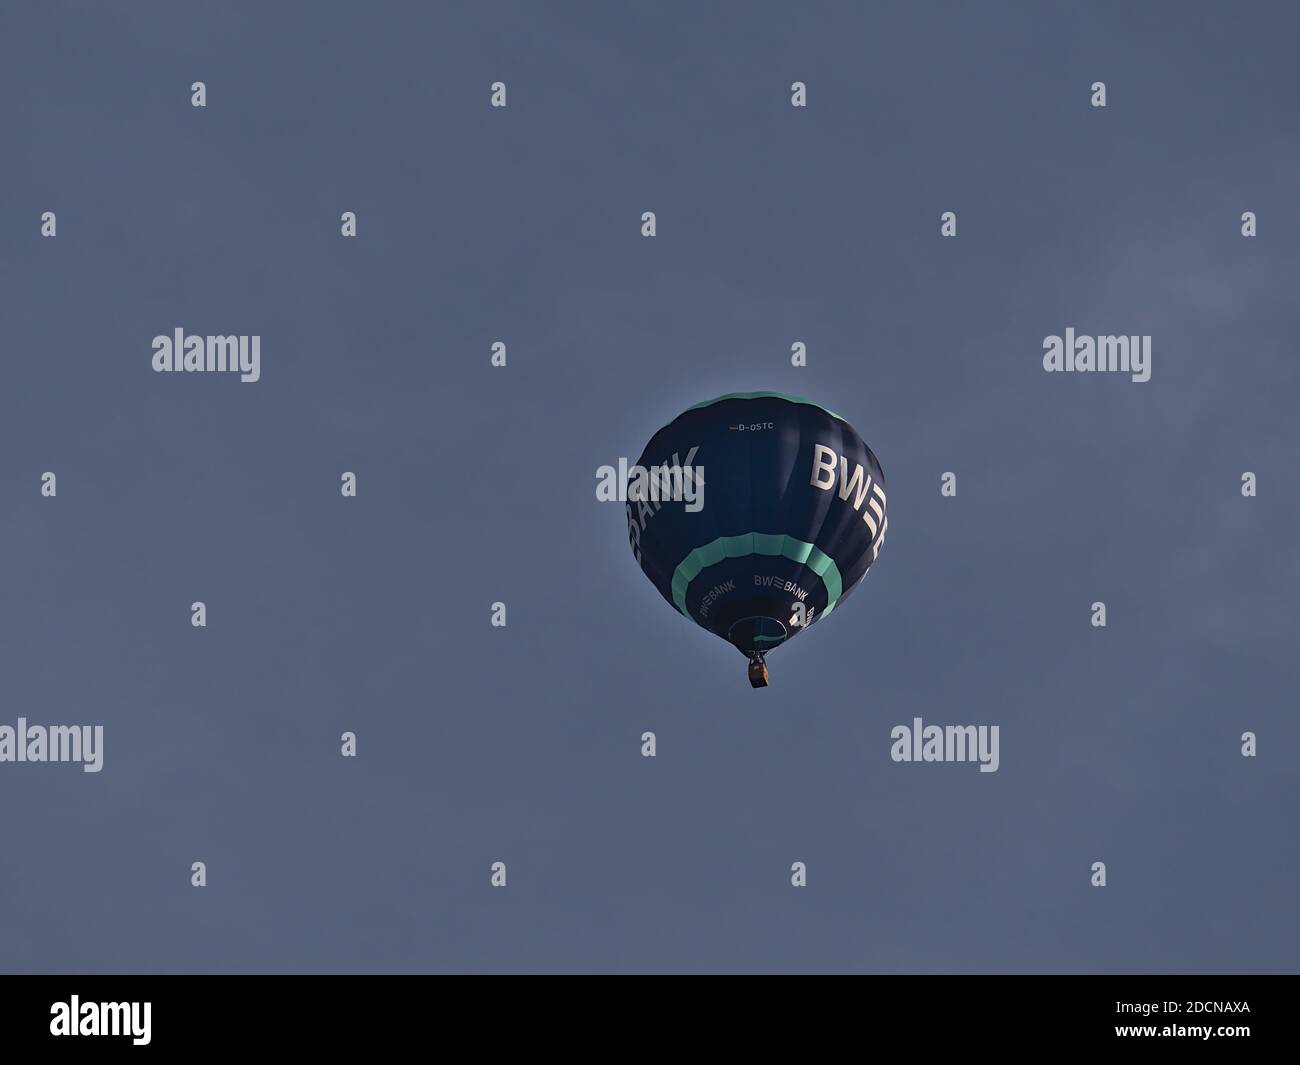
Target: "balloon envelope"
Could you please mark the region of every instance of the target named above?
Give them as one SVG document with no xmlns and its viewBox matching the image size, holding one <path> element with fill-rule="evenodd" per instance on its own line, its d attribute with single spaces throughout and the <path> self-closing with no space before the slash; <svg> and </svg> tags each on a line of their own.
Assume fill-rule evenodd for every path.
<svg viewBox="0 0 1300 1065">
<path fill-rule="evenodd" d="M 635 559 L 668 603 L 690 619 L 756 660 L 838 609 L 864 576 L 879 553 L 887 527 L 885 483 L 880 463 L 855 430 L 839 416 L 809 401 L 772 392 L 730 394 L 690 408 L 654 435 L 629 476 L 627 507 L 629 538 Z"/>
</svg>

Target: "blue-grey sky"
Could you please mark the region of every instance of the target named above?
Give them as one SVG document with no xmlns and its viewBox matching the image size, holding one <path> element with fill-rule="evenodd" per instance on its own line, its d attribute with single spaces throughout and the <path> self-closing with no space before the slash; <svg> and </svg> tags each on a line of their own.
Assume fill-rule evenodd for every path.
<svg viewBox="0 0 1300 1065">
<path fill-rule="evenodd" d="M 5 1 L 0 12 L 0 723 L 103 724 L 104 768 L 0 763 L 0 971 L 1096 972 L 1297 971 L 1300 945 L 1297 490 L 1300 18 L 1287 4 L 61 4 Z M 629 457 L 682 408 L 725 392 L 759 389 L 802 394 L 845 415 L 879 456 L 889 480 L 890 538 L 863 586 L 827 623 L 771 657 L 772 687 L 751 691 L 740 655 L 669 609 L 630 557 L 622 506 L 595 501 L 596 467 Z M 176 329 L 262 336 L 260 382 L 151 372 L 151 339 Z M 914 719 L 1000 726 L 1000 770 L 891 762 L 890 728 Z M 1043 373 L 1042 340 L 1065 331 L 1152 335 L 1152 379 Z M 340 498 L 341 472 L 358 473 L 358 498 Z M 358 213 L 357 239 L 339 236 L 341 212 Z M 808 108 L 789 106 L 794 80 L 808 83 Z M 942 212 L 957 212 L 958 237 L 939 237 Z M 640 757 L 642 731 L 657 732 L 658 757 Z M 190 626 L 193 601 L 208 603 L 208 628 Z M 339 757 L 345 730 L 358 734 L 358 758 Z M 1088 106 L 1092 82 L 1107 83 L 1107 107 Z M 40 497 L 42 472 L 58 474 L 57 498 Z M 789 885 L 793 861 L 807 862 L 808 887 Z M 488 106 L 496 80 L 508 85 L 508 108 Z M 508 344 L 507 368 L 488 365 L 495 340 Z M 488 624 L 495 600 L 508 603 L 507 628 Z M 195 860 L 208 863 L 208 887 L 189 886 Z M 489 886 L 495 860 L 508 863 L 508 887 Z M 1242 732 L 1258 733 L 1258 757 L 1241 757 Z M 808 344 L 808 367 L 789 365 L 794 341 Z"/>
</svg>

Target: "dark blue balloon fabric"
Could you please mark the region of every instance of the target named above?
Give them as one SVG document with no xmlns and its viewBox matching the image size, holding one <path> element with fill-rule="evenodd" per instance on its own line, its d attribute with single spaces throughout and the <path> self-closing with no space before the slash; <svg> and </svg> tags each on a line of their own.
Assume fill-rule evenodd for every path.
<svg viewBox="0 0 1300 1065">
<path fill-rule="evenodd" d="M 856 431 L 839 416 L 809 401 L 769 392 L 731 394 L 690 408 L 653 436 L 637 464 L 649 474 L 639 480 L 629 479 L 627 509 L 629 541 L 643 571 L 673 608 L 751 656 L 772 650 L 836 610 L 865 575 L 881 548 L 887 527 L 885 483 L 881 465 Z"/>
</svg>

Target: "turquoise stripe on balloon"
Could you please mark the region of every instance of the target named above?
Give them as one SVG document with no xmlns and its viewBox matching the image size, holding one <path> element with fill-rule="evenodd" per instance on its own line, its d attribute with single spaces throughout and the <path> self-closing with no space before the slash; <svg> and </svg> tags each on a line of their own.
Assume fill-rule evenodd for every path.
<svg viewBox="0 0 1300 1065">
<path fill-rule="evenodd" d="M 676 568 L 671 583 L 674 603 L 684 615 L 698 622 L 687 610 L 686 599 L 689 586 L 702 570 L 726 559 L 756 555 L 784 557 L 808 567 L 822 580 L 827 592 L 827 604 L 821 616 L 828 615 L 843 592 L 842 577 L 833 559 L 812 544 L 781 534 L 765 534 L 752 532 L 728 537 L 721 537 L 690 552 Z"/>
</svg>

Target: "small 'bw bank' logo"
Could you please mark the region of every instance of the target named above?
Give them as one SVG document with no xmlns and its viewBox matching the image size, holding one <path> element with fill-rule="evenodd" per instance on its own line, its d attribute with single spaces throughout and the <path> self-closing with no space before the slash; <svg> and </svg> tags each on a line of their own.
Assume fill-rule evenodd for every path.
<svg viewBox="0 0 1300 1065">
<path fill-rule="evenodd" d="M 134 1045 L 146 1045 L 150 1043 L 151 1015 L 151 1003 L 83 1002 L 75 995 L 67 1002 L 55 1002 L 51 1007 L 50 1033 L 54 1036 L 130 1036 Z"/>
</svg>

